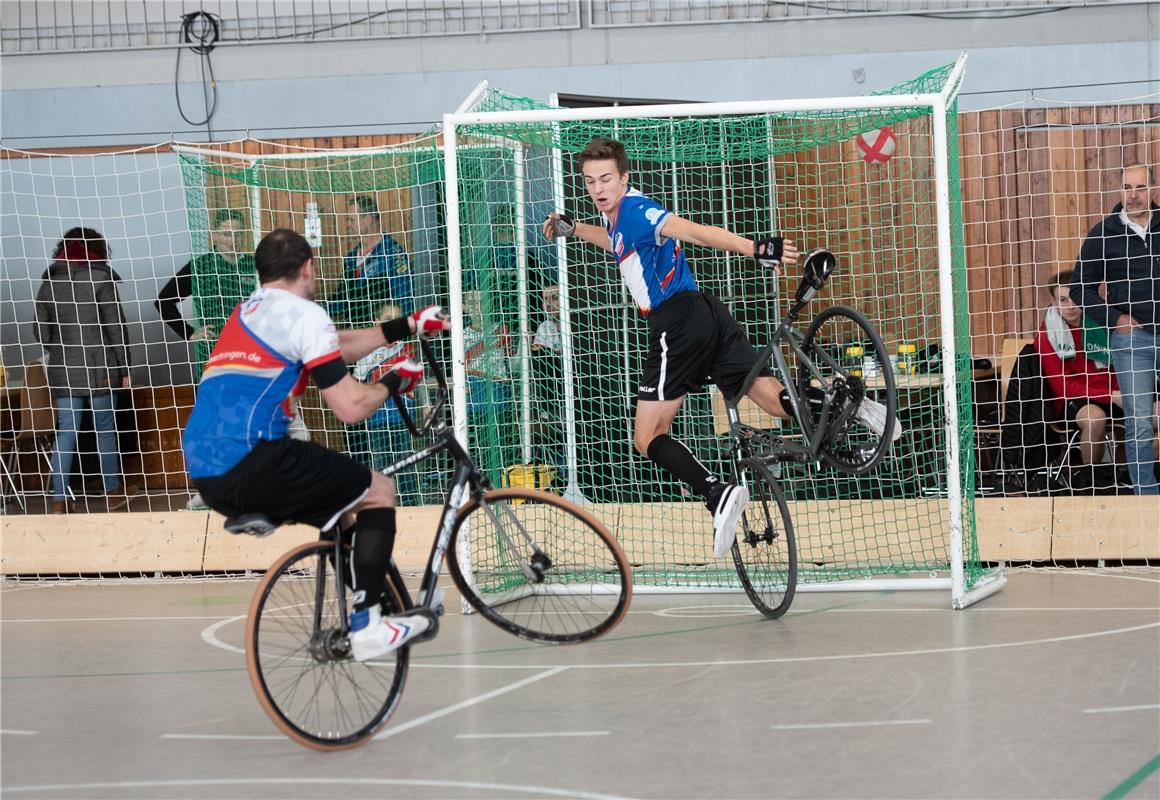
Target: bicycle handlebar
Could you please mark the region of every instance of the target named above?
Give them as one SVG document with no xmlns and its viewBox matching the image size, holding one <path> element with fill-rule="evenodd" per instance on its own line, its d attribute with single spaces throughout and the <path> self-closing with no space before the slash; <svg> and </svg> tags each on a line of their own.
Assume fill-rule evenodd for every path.
<svg viewBox="0 0 1160 800">
<path fill-rule="evenodd" d="M 421 416 L 417 423 L 403 402 L 402 396 L 396 394 L 391 396 L 407 428 L 414 437 L 420 437 L 427 433 L 440 417 L 449 395 L 445 374 L 431 348 L 429 337 L 420 335 L 418 340 L 423 359 L 437 383 L 436 398 L 429 412 Z"/>
</svg>

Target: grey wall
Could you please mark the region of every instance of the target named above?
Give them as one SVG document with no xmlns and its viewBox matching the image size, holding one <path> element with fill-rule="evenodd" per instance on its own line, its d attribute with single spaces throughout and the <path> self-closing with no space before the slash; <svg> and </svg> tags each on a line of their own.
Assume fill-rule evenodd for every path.
<svg viewBox="0 0 1160 800">
<path fill-rule="evenodd" d="M 1022 17 L 945 20 L 904 16 L 809 20 L 755 24 L 712 24 L 434 38 L 218 47 L 212 57 L 220 94 L 215 129 L 260 132 L 263 136 L 332 134 L 337 132 L 423 130 L 454 108 L 482 78 L 518 94 L 547 99 L 552 92 L 707 100 L 729 100 L 852 95 L 887 87 L 969 50 L 971 57 L 962 108 L 990 107 L 1017 99 L 1010 91 L 1059 86 L 1075 87 L 1053 94 L 1071 101 L 1110 101 L 1160 91 L 1160 4 L 1067 9 Z M 177 114 L 173 84 L 175 50 L 3 56 L 0 74 L 0 135 L 9 146 L 31 147 L 153 140 L 190 128 Z M 187 115 L 197 120 L 202 109 L 201 84 L 187 83 L 181 88 Z M 200 77 L 196 55 L 182 55 L 182 80 L 192 81 Z M 204 139 L 203 130 L 182 138 Z"/>
<path fill-rule="evenodd" d="M 856 95 L 889 86 L 971 52 L 960 108 L 973 109 L 1023 101 L 1031 88 L 1042 101 L 1111 102 L 1160 92 L 1160 4 L 1071 9 L 1022 17 L 950 20 L 910 17 L 808 20 L 759 24 L 724 24 L 354 42 L 330 42 L 219 47 L 212 55 L 220 96 L 213 124 L 223 139 L 248 131 L 264 138 L 426 130 L 454 107 L 484 78 L 507 91 L 547 100 L 552 92 L 673 99 L 724 100 Z M 101 228 L 115 249 L 114 265 L 125 278 L 122 293 L 136 342 L 169 342 L 139 349 L 138 362 L 156 371 L 189 362 L 188 350 L 160 322 L 152 305 L 158 289 L 188 257 L 189 241 L 180 176 L 171 155 L 9 161 L 0 172 L 3 204 L 0 334 L 4 364 L 19 363 L 36 352 L 30 333 L 31 302 L 50 250 L 65 228 L 83 221 Z M 181 139 L 205 140 L 205 128 L 188 132 L 173 99 L 174 50 L 5 56 L 0 59 L 0 136 L 5 146 L 20 148 L 158 142 L 176 131 Z M 200 84 L 182 86 L 187 115 L 201 113 Z M 197 56 L 182 55 L 183 80 L 199 76 Z M 93 174 L 73 174 L 84 163 Z"/>
</svg>

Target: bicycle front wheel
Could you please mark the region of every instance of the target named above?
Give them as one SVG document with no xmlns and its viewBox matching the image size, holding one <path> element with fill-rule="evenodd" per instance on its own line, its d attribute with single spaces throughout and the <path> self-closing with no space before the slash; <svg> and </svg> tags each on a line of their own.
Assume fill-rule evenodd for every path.
<svg viewBox="0 0 1160 800">
<path fill-rule="evenodd" d="M 488 620 L 512 634 L 533 641 L 552 644 L 576 643 L 596 638 L 617 626 L 629 607 L 632 588 L 631 568 L 620 546 L 604 525 L 588 512 L 556 495 L 531 489 L 509 488 L 487 491 L 480 500 L 472 499 L 462 508 L 456 520 L 446 558 L 450 574 L 467 602 Z M 462 536 L 468 536 L 469 561 L 461 562 L 458 544 Z"/>
<path fill-rule="evenodd" d="M 369 738 L 393 713 L 401 696 L 409 661 L 409 648 L 404 647 L 379 660 L 358 663 L 350 657 L 347 623 L 352 604 L 349 592 L 340 604 L 334 572 L 334 543 L 324 540 L 301 545 L 282 556 L 262 578 L 250 606 L 246 634 L 246 661 L 251 683 L 264 711 L 281 731 L 297 742 L 311 748 L 327 751 L 354 747 Z M 402 601 L 388 576 L 385 613 L 401 611 Z M 344 559 L 349 565 L 349 547 Z"/>
<path fill-rule="evenodd" d="M 842 306 L 832 306 L 819 313 L 808 327 L 802 342 L 802 351 L 806 358 L 798 364 L 797 385 L 799 394 L 806 397 L 811 387 L 832 395 L 841 390 L 858 411 L 839 427 L 828 431 L 820 453 L 823 463 L 851 475 L 866 474 L 876 467 L 891 446 L 896 425 L 897 392 L 888 352 L 880 335 L 867 318 L 855 309 Z M 863 364 L 847 363 L 841 350 L 851 344 L 861 346 L 865 357 L 872 357 L 879 367 L 879 375 L 872 377 L 863 374 Z"/>
<path fill-rule="evenodd" d="M 754 606 L 768 618 L 778 618 L 788 611 L 794 597 L 797 580 L 797 556 L 790 513 L 780 485 L 762 462 L 755 459 L 745 459 L 735 466 L 737 483 L 748 488 L 751 497 L 742 515 L 732 550 L 733 559 L 744 589 Z"/>
</svg>

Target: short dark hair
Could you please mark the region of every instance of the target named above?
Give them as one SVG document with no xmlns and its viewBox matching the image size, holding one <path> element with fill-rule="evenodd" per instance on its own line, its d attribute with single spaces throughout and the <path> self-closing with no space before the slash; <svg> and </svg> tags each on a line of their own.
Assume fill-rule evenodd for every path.
<svg viewBox="0 0 1160 800">
<path fill-rule="evenodd" d="M 302 235 L 290 229 L 280 228 L 272 231 L 263 237 L 255 252 L 255 263 L 259 279 L 262 285 L 285 278 L 293 279 L 297 277 L 305 263 L 314 256 L 312 248 Z"/>
<path fill-rule="evenodd" d="M 109 258 L 109 249 L 106 241 L 101 233 L 92 228 L 78 226 L 67 230 L 54 249 L 52 257 L 54 261 L 63 259 L 77 261 L 81 260 L 107 262 Z"/>
<path fill-rule="evenodd" d="M 241 211 L 234 209 L 220 209 L 213 215 L 213 226 L 216 230 L 223 224 L 228 221 L 235 221 L 245 225 L 245 218 Z"/>
<path fill-rule="evenodd" d="M 627 153 L 623 144 L 617 140 L 601 137 L 594 137 L 587 145 L 578 157 L 581 168 L 589 161 L 600 160 L 615 160 L 618 172 L 621 176 L 629 172 L 629 163 Z"/>
<path fill-rule="evenodd" d="M 1070 286 L 1073 282 L 1075 275 L 1074 270 L 1067 269 L 1058 272 L 1053 276 L 1049 285 L 1050 290 L 1054 292 L 1058 288 L 1064 288 Z"/>
<path fill-rule="evenodd" d="M 367 195 L 359 195 L 352 198 L 349 204 L 358 206 L 358 213 L 362 215 L 370 215 L 379 216 L 379 209 L 377 201 L 373 196 Z"/>
</svg>

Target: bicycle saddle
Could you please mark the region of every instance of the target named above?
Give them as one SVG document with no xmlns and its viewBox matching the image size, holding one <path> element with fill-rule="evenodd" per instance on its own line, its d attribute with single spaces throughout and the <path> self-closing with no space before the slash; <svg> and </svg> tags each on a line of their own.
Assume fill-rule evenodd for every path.
<svg viewBox="0 0 1160 800">
<path fill-rule="evenodd" d="M 279 527 L 279 523 L 264 514 L 254 513 L 249 513 L 227 518 L 224 523 L 224 529 L 233 534 L 246 534 L 261 537 L 271 534 Z"/>
<path fill-rule="evenodd" d="M 836 267 L 836 259 L 829 250 L 819 249 L 809 253 L 804 260 L 802 280 L 795 294 L 795 298 L 799 302 L 809 301 L 819 291 L 823 288 L 824 284 Z"/>
</svg>

